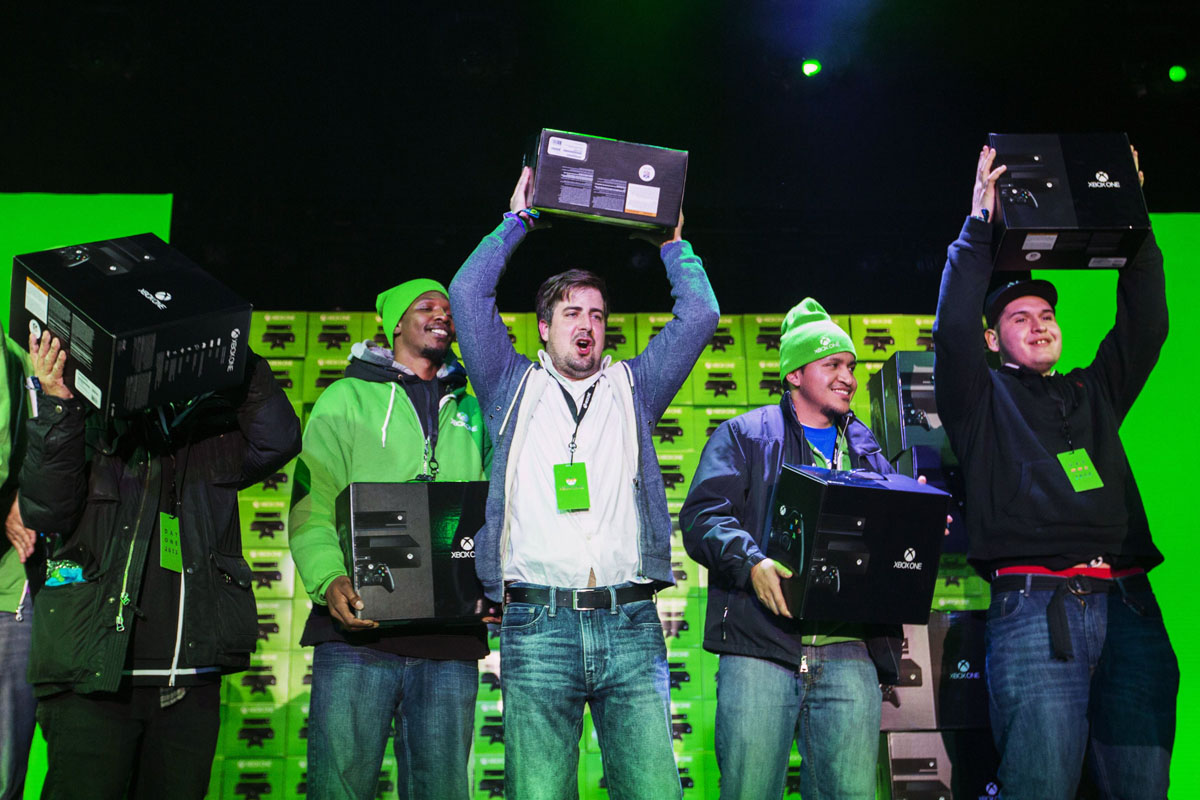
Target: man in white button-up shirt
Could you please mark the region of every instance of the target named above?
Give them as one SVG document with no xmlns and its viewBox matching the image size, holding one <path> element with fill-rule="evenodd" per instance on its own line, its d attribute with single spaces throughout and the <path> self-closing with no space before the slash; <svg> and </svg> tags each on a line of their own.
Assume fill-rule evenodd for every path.
<svg viewBox="0 0 1200 800">
<path fill-rule="evenodd" d="M 714 332 L 719 311 L 701 263 L 676 229 L 659 248 L 675 298 L 674 318 L 637 358 L 615 365 L 601 355 L 608 311 L 602 278 L 576 269 L 547 279 L 537 294 L 538 325 L 544 347 L 536 363 L 515 353 L 495 307 L 495 287 L 513 251 L 536 221 L 526 201 L 531 174 L 526 168 L 512 196 L 509 214 L 464 263 L 449 290 L 465 361 L 495 445 L 486 524 L 476 539 L 476 568 L 489 596 L 506 600 L 501 636 L 506 756 L 506 796 L 525 799 L 577 797 L 578 746 L 585 703 L 590 705 L 604 757 L 609 794 L 614 798 L 673 798 L 681 794 L 671 743 L 666 653 L 652 592 L 673 581 L 670 565 L 670 520 L 650 432 Z"/>
</svg>

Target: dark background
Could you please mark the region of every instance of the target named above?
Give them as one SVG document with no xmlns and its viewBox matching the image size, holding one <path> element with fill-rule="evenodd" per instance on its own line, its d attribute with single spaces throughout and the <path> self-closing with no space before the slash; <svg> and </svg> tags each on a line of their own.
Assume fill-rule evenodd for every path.
<svg viewBox="0 0 1200 800">
<path fill-rule="evenodd" d="M 977 3 L 964 0 L 827 0 L 823 2 L 648 0 L 637 2 L 500 3 L 162 4 L 54 0 L 7 10 L 0 22 L 0 96 L 4 113 L 0 191 L 174 193 L 173 242 L 263 309 L 368 309 L 381 289 L 418 274 L 446 280 L 506 208 L 527 136 L 546 126 L 690 150 L 685 234 L 704 258 L 724 312 L 782 311 L 809 293 L 834 311 L 932 313 L 945 249 L 967 214 L 976 156 L 987 132 L 1126 130 L 1142 155 L 1150 211 L 1200 211 L 1196 113 L 1200 99 L 1200 3 L 1146 0 Z M 603 226 L 574 223 L 538 233 L 524 244 L 500 292 L 503 309 L 532 310 L 532 292 L 544 276 L 570 266 L 592 267 L 608 277 L 615 311 L 669 309 L 670 299 L 653 248 Z M 804 57 L 819 57 L 825 69 L 807 80 L 799 69 Z M 1184 64 L 1192 74 L 1182 85 L 1167 80 L 1170 64 Z"/>
</svg>

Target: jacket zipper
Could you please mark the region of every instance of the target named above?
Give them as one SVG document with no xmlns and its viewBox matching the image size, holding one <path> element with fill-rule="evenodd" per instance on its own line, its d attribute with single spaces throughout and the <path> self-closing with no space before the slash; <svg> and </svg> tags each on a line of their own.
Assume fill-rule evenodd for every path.
<svg viewBox="0 0 1200 800">
<path fill-rule="evenodd" d="M 179 607 L 177 630 L 177 635 L 171 667 L 168 676 L 168 687 L 174 687 L 178 668 L 179 656 L 182 639 L 182 631 L 184 620 L 184 615 L 186 592 L 186 585 L 184 572 L 180 571 L 180 584 Z"/>
<path fill-rule="evenodd" d="M 133 557 L 133 553 L 144 512 L 150 484 L 150 465 L 147 459 L 145 473 L 145 479 L 137 517 L 130 543 L 126 561 L 123 572 L 120 602 L 115 622 L 116 631 L 121 632 L 125 631 L 124 616 L 124 608 L 132 601 L 128 592 L 128 582 L 129 572 Z"/>
</svg>

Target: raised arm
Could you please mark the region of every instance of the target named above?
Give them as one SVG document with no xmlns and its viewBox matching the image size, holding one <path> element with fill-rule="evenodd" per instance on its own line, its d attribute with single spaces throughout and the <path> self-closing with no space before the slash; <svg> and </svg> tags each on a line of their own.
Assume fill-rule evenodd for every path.
<svg viewBox="0 0 1200 800">
<path fill-rule="evenodd" d="M 238 425 L 247 443 L 247 448 L 243 462 L 241 488 L 255 484 L 274 473 L 299 454 L 301 447 L 301 430 L 300 423 L 290 403 L 279 386 L 266 360 L 248 350 L 247 376 L 243 384 L 244 392 L 237 407 Z"/>
<path fill-rule="evenodd" d="M 527 368 L 528 360 L 516 353 L 500 316 L 496 303 L 497 286 L 513 253 L 535 222 L 526 212 L 528 187 L 532 172 L 525 167 L 510 200 L 510 209 L 498 227 L 485 237 L 463 264 L 449 286 L 449 295 L 464 363 L 473 385 L 486 407 L 493 392 L 510 371 Z"/>
<path fill-rule="evenodd" d="M 26 449 L 20 472 L 19 510 L 25 525 L 37 531 L 70 534 L 77 526 L 87 500 L 87 475 L 85 437 L 85 419 L 88 411 L 63 381 L 66 355 L 58 339 L 45 331 L 40 339 L 30 334 L 30 350 L 32 371 L 41 388 L 36 416 L 28 421 Z"/>
<path fill-rule="evenodd" d="M 1117 308 L 1114 326 L 1101 342 L 1095 359 L 1087 369 L 1107 391 L 1120 419 L 1128 412 L 1152 371 L 1168 333 L 1168 316 L 1163 255 L 1151 231 L 1131 265 L 1120 272 L 1117 285 Z M 1140 166 L 1137 151 L 1131 148 L 1136 166 Z M 1139 183 L 1144 183 L 1143 173 L 1138 169 Z"/>
<path fill-rule="evenodd" d="M 993 168 L 995 149 L 985 146 L 979 156 L 972 199 L 972 216 L 968 217 L 957 240 L 950 245 L 940 287 L 934 331 L 936 404 L 941 418 L 952 422 L 966 415 L 988 384 L 988 369 L 982 335 L 982 309 L 992 271 L 991 250 L 992 220 L 996 210 L 995 180 L 1007 169 L 1003 166 Z"/>
<path fill-rule="evenodd" d="M 645 350 L 631 361 L 635 381 L 655 419 L 667 408 L 712 337 L 719 320 L 719 307 L 701 260 L 692 250 L 690 243 L 682 239 L 683 213 L 671 237 L 651 242 L 658 244 L 674 300 L 672 311 L 674 318 L 650 341 Z"/>
</svg>

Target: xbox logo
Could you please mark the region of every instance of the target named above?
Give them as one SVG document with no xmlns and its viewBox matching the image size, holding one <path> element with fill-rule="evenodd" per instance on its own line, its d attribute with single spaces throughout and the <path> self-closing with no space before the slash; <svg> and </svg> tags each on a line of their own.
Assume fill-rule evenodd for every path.
<svg viewBox="0 0 1200 800">
<path fill-rule="evenodd" d="M 1109 175 L 1104 171 L 1098 171 L 1095 175 L 1097 181 L 1101 182 L 1105 182 L 1109 181 Z"/>
<path fill-rule="evenodd" d="M 904 558 L 906 562 L 912 562 L 916 556 L 915 549 L 911 548 L 907 548 L 904 553 Z"/>
<path fill-rule="evenodd" d="M 985 790 L 989 797 L 994 797 L 999 794 L 999 789 L 996 783 L 990 782 L 986 785 Z"/>
<path fill-rule="evenodd" d="M 172 300 L 172 296 L 169 292 L 163 291 L 159 291 L 154 293 L 154 297 L 160 301 L 165 302 Z"/>
<path fill-rule="evenodd" d="M 958 664 L 958 668 L 960 672 L 968 672 L 970 668 L 969 660 L 963 659 Z"/>
<path fill-rule="evenodd" d="M 474 543 L 473 538 L 469 537 L 464 537 L 460 542 L 460 547 L 464 550 L 474 550 Z"/>
</svg>

